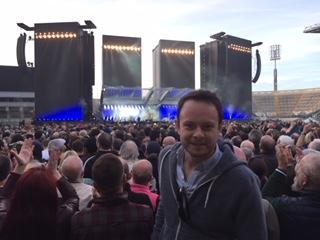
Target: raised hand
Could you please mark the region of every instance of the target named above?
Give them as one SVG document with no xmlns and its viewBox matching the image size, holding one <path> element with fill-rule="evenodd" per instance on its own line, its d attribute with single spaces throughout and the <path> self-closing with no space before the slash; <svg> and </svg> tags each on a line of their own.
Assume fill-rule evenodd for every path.
<svg viewBox="0 0 320 240">
<path fill-rule="evenodd" d="M 24 141 L 20 151 L 19 154 L 15 151 L 11 150 L 10 152 L 14 157 L 17 163 L 14 170 L 15 173 L 22 174 L 24 171 L 26 166 L 33 158 L 33 148 L 34 148 L 32 139 L 26 139 Z"/>
<path fill-rule="evenodd" d="M 60 150 L 53 149 L 51 150 L 50 151 L 49 158 L 47 166 L 47 168 L 53 175 L 57 180 L 60 179 L 61 175 L 58 170 L 58 166 L 60 159 L 60 154 L 61 154 Z"/>
<path fill-rule="evenodd" d="M 275 147 L 276 151 L 276 156 L 278 163 L 278 168 L 281 170 L 286 171 L 288 167 L 289 161 L 288 157 L 289 155 L 288 151 L 291 150 L 280 144 L 277 144 Z"/>
</svg>

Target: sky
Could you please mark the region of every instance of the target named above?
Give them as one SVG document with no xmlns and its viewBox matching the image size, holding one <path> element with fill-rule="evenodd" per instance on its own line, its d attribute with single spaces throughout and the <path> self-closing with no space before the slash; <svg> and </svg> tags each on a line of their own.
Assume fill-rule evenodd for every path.
<svg viewBox="0 0 320 240">
<path fill-rule="evenodd" d="M 253 91 L 273 91 L 273 74 L 274 62 L 270 60 L 270 46 L 278 43 L 281 47 L 281 60 L 277 61 L 278 77 L 278 90 L 286 90 L 312 88 L 320 87 L 320 34 L 303 33 L 305 27 L 320 23 L 320 0 L 263 0 L 259 1 L 247 0 L 109 0 L 57 0 L 53 1 L 39 0 L 11 0 L 2 2 L 0 19 L 2 24 L 0 51 L 0 65 L 17 66 L 16 53 L 16 44 L 19 34 L 25 32 L 15 24 L 21 21 L 29 26 L 39 23 L 78 21 L 80 24 L 84 24 L 84 20 L 91 20 L 98 28 L 94 30 L 95 42 L 95 85 L 93 90 L 94 98 L 99 98 L 102 84 L 102 35 L 111 35 L 137 37 L 142 37 L 142 87 L 147 88 L 152 87 L 152 51 L 161 39 L 189 41 L 195 41 L 195 70 L 196 88 L 200 88 L 200 73 L 199 69 L 200 45 L 213 40 L 209 37 L 215 33 L 223 31 L 227 34 L 250 40 L 254 42 L 264 42 L 259 48 L 262 64 L 261 74 L 258 82 L 252 85 Z M 33 63 L 33 41 L 28 41 L 26 45 L 26 60 Z M 27 32 L 28 36 L 33 32 Z"/>
</svg>

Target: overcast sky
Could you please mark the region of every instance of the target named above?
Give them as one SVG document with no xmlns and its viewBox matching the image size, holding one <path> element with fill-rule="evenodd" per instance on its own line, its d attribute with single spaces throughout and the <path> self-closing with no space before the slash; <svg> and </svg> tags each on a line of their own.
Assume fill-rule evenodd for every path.
<svg viewBox="0 0 320 240">
<path fill-rule="evenodd" d="M 260 78 L 253 86 L 253 91 L 262 91 L 273 90 L 273 71 L 274 63 L 270 61 L 269 49 L 271 44 L 281 44 L 281 60 L 277 63 L 278 69 L 278 90 L 320 87 L 320 34 L 303 34 L 304 27 L 320 23 L 320 0 L 314 0 L 272 0 L 264 1 L 242 0 L 160 0 L 156 1 L 146 0 L 58 0 L 51 1 L 39 0 L 11 0 L 2 2 L 0 19 L 2 24 L 2 35 L 0 47 L 0 65 L 17 65 L 16 56 L 16 41 L 19 34 L 23 32 L 15 23 L 22 22 L 30 26 L 38 23 L 77 21 L 83 25 L 85 20 L 92 20 L 97 27 L 94 31 L 95 39 L 95 48 L 96 84 L 94 88 L 94 98 L 100 97 L 102 72 L 101 67 L 102 52 L 101 47 L 103 34 L 136 37 L 142 37 L 142 85 L 147 88 L 152 86 L 152 50 L 158 43 L 160 39 L 194 41 L 196 48 L 196 88 L 200 87 L 199 58 L 199 46 L 204 43 L 210 41 L 210 35 L 222 31 L 228 34 L 256 42 L 262 41 L 263 45 L 259 47 L 262 60 L 262 70 Z M 34 42 L 27 42 L 27 61 L 33 61 L 32 50 Z"/>
</svg>

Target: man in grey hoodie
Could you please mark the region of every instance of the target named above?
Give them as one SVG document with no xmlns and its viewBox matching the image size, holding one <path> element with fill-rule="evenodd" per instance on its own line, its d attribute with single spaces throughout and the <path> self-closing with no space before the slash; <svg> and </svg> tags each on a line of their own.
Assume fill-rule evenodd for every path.
<svg viewBox="0 0 320 240">
<path fill-rule="evenodd" d="M 232 147 L 227 144 L 218 144 L 221 137 L 220 133 L 223 116 L 223 110 L 220 101 L 213 92 L 203 90 L 196 90 L 186 95 L 179 100 L 176 126 L 182 141 L 162 150 L 160 155 L 159 172 L 160 190 L 161 194 L 159 207 L 156 218 L 152 239 L 199 239 L 204 240 L 208 239 L 267 240 L 267 234 L 265 218 L 261 204 L 261 194 L 254 175 L 243 161 L 237 160 L 232 151 Z"/>
</svg>

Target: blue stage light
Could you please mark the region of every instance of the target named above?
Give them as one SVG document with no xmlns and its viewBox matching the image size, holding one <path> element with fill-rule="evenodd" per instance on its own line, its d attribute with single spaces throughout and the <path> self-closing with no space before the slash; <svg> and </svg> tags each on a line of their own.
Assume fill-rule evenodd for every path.
<svg viewBox="0 0 320 240">
<path fill-rule="evenodd" d="M 39 121 L 83 121 L 84 117 L 83 110 L 81 106 L 80 105 L 76 105 L 68 108 L 61 109 L 57 111 L 42 115 L 36 117 L 38 118 L 35 118 Z"/>
</svg>

